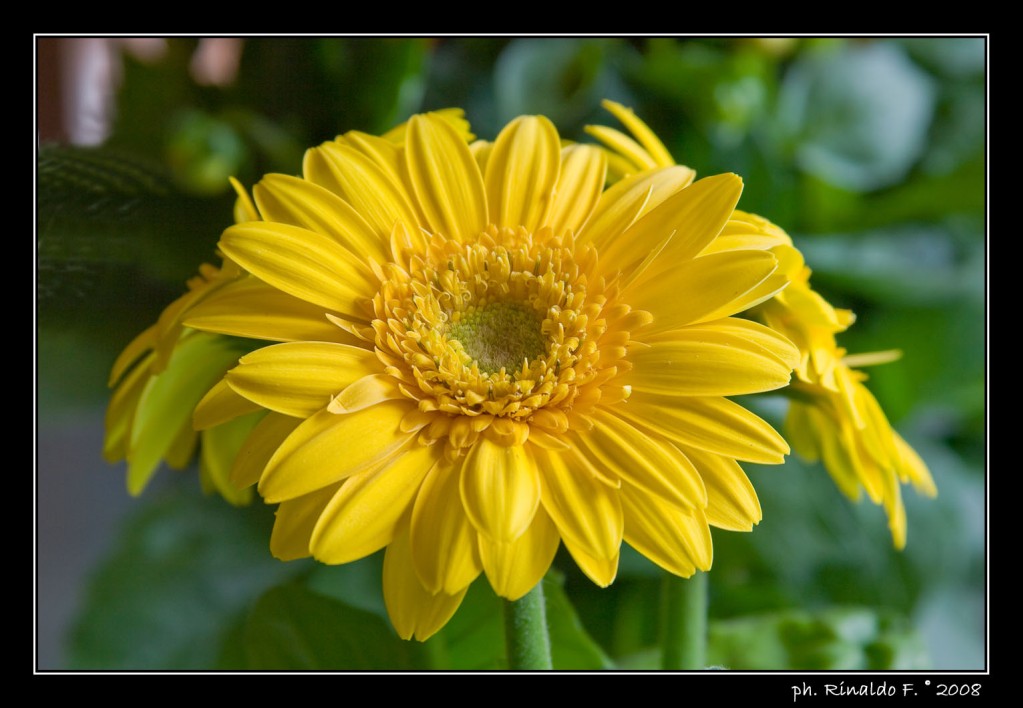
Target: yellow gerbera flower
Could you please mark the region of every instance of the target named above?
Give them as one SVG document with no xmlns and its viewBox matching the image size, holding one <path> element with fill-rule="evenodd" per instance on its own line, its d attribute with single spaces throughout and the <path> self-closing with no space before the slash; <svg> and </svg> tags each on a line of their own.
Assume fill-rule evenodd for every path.
<svg viewBox="0 0 1023 708">
<path fill-rule="evenodd" d="M 842 362 L 833 371 L 838 390 L 799 381 L 792 384 L 794 397 L 786 422 L 786 431 L 797 453 L 810 461 L 821 460 L 841 491 L 852 499 L 859 499 L 863 489 L 875 504 L 884 505 L 894 545 L 901 550 L 906 544 L 906 517 L 899 484 L 911 483 L 918 492 L 934 498 L 937 491 L 927 466 L 919 456 L 891 426 L 876 399 L 862 383 L 867 376 Z M 841 357 L 845 350 L 837 349 L 836 356 Z"/>
<path fill-rule="evenodd" d="M 926 464 L 890 425 L 877 400 L 862 383 L 868 376 L 852 367 L 879 364 L 897 359 L 900 352 L 879 352 L 850 356 L 837 344 L 835 335 L 846 330 L 856 318 L 850 310 L 836 309 L 809 286 L 811 272 L 785 232 L 764 218 L 736 211 L 729 236 L 718 239 L 724 244 L 729 238 L 750 247 L 760 242 L 774 252 L 780 261 L 779 271 L 788 277 L 790 286 L 753 310 L 754 315 L 798 345 L 801 359 L 795 370 L 796 378 L 787 391 L 793 398 L 784 428 L 796 452 L 809 461 L 821 460 L 841 492 L 857 501 L 864 489 L 871 500 L 885 508 L 895 547 L 904 548 L 906 539 L 906 517 L 899 484 L 912 483 L 919 493 L 934 497 L 937 491 Z"/>
<path fill-rule="evenodd" d="M 544 576 L 561 542 L 592 581 L 604 587 L 614 581 L 622 540 L 671 572 L 685 577 L 712 564 L 710 526 L 747 531 L 762 518 L 756 494 L 736 460 L 779 464 L 789 447 L 767 423 L 725 397 L 785 387 L 800 356 L 792 343 L 769 327 L 731 316 L 783 288 L 775 255 L 759 247 L 702 254 L 728 224 L 743 186 L 737 175 L 723 174 L 695 181 L 688 167 L 668 166 L 646 170 L 606 188 L 606 152 L 590 145 L 564 146 L 546 117 L 522 116 L 504 128 L 493 144 L 473 143 L 445 117 L 427 113 L 410 119 L 398 142 L 353 132 L 306 152 L 302 178 L 269 174 L 252 190 L 261 219 L 226 229 L 218 248 L 251 275 L 223 286 L 192 308 L 183 323 L 197 330 L 281 341 L 246 355 L 202 401 L 194 414 L 200 428 L 259 406 L 269 411 L 243 445 L 232 475 L 238 485 L 256 484 L 266 502 L 279 504 L 270 548 L 282 559 L 311 555 L 327 564 L 351 562 L 385 547 L 384 592 L 388 611 L 401 637 L 426 639 L 444 625 L 481 571 L 500 596 L 519 599 Z M 295 300 L 320 312 L 291 312 L 281 303 Z"/>
<path fill-rule="evenodd" d="M 905 546 L 906 522 L 899 483 L 912 483 L 919 492 L 933 497 L 937 491 L 925 462 L 892 428 L 874 396 L 861 382 L 868 377 L 850 366 L 884 363 L 898 357 L 898 352 L 880 352 L 849 357 L 836 343 L 835 335 L 846 330 L 856 320 L 853 312 L 831 306 L 809 283 L 811 272 L 787 233 L 763 217 L 736 210 L 715 241 L 707 245 L 701 255 L 746 249 L 768 249 L 780 262 L 776 272 L 746 296 L 750 307 L 764 299 L 760 297 L 764 291 L 777 292 L 749 313 L 789 339 L 800 351 L 795 380 L 788 391 L 794 399 L 784 428 L 797 453 L 810 461 L 821 460 L 841 491 L 856 501 L 864 488 L 872 501 L 885 507 L 895 547 Z M 630 175 L 675 163 L 662 143 L 629 108 L 607 100 L 602 105 L 620 120 L 635 139 L 605 126 L 589 126 L 586 131 L 602 142 L 618 175 Z M 787 281 L 789 286 L 779 290 L 775 281 Z"/>
<path fill-rule="evenodd" d="M 191 462 L 197 447 L 198 437 L 193 427 L 191 411 L 213 384 L 233 365 L 244 351 L 225 338 L 185 329 L 180 324 L 180 314 L 222 281 L 233 278 L 237 269 L 227 262 L 221 270 L 205 263 L 196 277 L 189 281 L 189 291 L 165 309 L 158 321 L 135 338 L 115 362 L 109 383 L 115 389 L 107 410 L 104 455 L 109 462 L 128 461 L 127 484 L 130 494 L 141 494 L 162 462 L 175 469 L 184 469 Z M 232 503 L 246 503 L 252 494 L 247 490 L 240 490 L 229 483 L 223 455 L 213 455 L 213 451 L 231 446 L 229 440 L 244 440 L 252 426 L 240 417 L 232 426 L 203 433 L 206 442 L 200 469 L 204 488 L 217 490 Z M 229 460 L 233 449 L 224 451 Z"/>
</svg>

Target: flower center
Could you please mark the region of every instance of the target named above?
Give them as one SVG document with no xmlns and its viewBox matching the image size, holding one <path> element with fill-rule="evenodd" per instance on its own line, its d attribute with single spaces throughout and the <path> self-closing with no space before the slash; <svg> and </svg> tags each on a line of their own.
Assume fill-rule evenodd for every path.
<svg viewBox="0 0 1023 708">
<path fill-rule="evenodd" d="M 528 361 L 543 355 L 546 348 L 542 328 L 543 320 L 535 311 L 517 303 L 496 302 L 485 307 L 453 314 L 453 321 L 448 329 L 448 338 L 460 342 L 465 352 L 483 373 L 499 373 L 502 369 L 511 372 L 528 365 Z"/>
<path fill-rule="evenodd" d="M 522 445 L 533 430 L 545 430 L 547 435 L 563 432 L 596 404 L 610 404 L 628 397 L 628 388 L 614 379 L 629 366 L 624 359 L 629 344 L 630 308 L 615 301 L 617 290 L 593 275 L 597 252 L 591 247 L 577 247 L 571 234 L 556 237 L 548 227 L 535 232 L 490 226 L 469 243 L 436 235 L 393 242 L 394 261 L 378 271 L 382 286 L 370 304 L 371 326 L 359 332 L 367 340 L 375 343 L 377 355 L 404 395 L 418 402 L 402 424 L 404 431 L 419 430 L 423 445 L 446 439 L 448 455 L 463 454 L 481 434 L 502 445 Z"/>
</svg>

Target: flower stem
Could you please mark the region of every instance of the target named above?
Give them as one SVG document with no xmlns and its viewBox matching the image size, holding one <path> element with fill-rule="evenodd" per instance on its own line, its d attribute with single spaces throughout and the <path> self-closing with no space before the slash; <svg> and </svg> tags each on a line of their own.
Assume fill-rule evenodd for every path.
<svg viewBox="0 0 1023 708">
<path fill-rule="evenodd" d="M 504 618 L 507 654 L 510 670 L 552 670 L 552 664 L 545 603 L 541 581 L 523 597 L 515 601 L 504 601 Z"/>
<path fill-rule="evenodd" d="M 663 585 L 662 606 L 664 625 L 662 668 L 669 670 L 700 670 L 706 668 L 707 614 L 707 573 L 697 572 L 691 578 L 685 579 L 670 575 L 665 576 Z"/>
</svg>

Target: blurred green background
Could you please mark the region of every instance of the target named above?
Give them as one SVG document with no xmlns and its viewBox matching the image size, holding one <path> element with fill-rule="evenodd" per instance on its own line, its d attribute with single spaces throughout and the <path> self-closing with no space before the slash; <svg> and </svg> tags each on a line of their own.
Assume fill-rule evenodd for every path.
<svg viewBox="0 0 1023 708">
<path fill-rule="evenodd" d="M 174 298 L 231 220 L 230 175 L 250 186 L 265 172 L 299 173 L 303 150 L 349 129 L 381 132 L 420 110 L 463 106 L 477 136 L 492 139 L 503 124 L 520 113 L 545 113 L 567 139 L 584 140 L 586 123 L 614 124 L 598 103 L 608 97 L 635 108 L 681 161 L 704 175 L 733 170 L 746 180 L 740 208 L 761 214 L 788 230 L 814 270 L 813 283 L 836 306 L 854 309 L 859 321 L 838 341 L 852 352 L 901 348 L 902 360 L 870 370 L 870 385 L 894 424 L 931 466 L 940 497 L 926 501 L 907 489 L 908 548 L 894 552 L 881 509 L 842 498 L 821 467 L 792 458 L 782 467 L 746 466 L 763 504 L 764 520 L 750 535 L 715 531 L 715 561 L 710 577 L 711 663 L 734 669 L 980 669 L 985 667 L 986 460 L 985 381 L 985 211 L 986 47 L 984 38 L 825 38 L 761 39 L 246 38 L 229 44 L 221 75 L 204 73 L 196 59 L 211 51 L 209 42 L 182 38 L 150 43 L 141 57 L 129 41 L 107 41 L 101 50 L 118 77 L 88 119 L 100 124 L 91 146 L 70 145 L 81 65 L 73 39 L 38 38 L 40 146 L 37 175 L 37 668 L 485 668 L 501 666 L 497 601 L 484 582 L 477 582 L 455 620 L 427 645 L 399 642 L 382 616 L 378 557 L 340 568 L 274 561 L 266 549 L 273 510 L 258 504 L 241 511 L 201 494 L 195 474 L 165 473 L 138 500 L 126 496 L 122 468 L 100 458 L 107 374 L 116 354 Z M 550 585 L 556 665 L 565 668 L 655 668 L 661 571 L 635 553 L 625 553 L 615 585 L 600 591 L 560 555 Z M 746 403 L 780 426 L 785 401 L 760 397 Z"/>
</svg>

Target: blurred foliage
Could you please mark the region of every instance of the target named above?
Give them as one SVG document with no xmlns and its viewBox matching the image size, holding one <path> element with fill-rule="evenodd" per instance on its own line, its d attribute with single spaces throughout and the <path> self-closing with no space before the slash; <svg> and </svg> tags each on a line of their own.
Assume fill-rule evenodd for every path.
<svg viewBox="0 0 1023 708">
<path fill-rule="evenodd" d="M 242 666 L 234 668 L 273 670 L 323 670 L 418 669 L 428 667 L 422 644 L 403 641 L 396 636 L 386 619 L 334 600 L 317 595 L 299 585 L 287 585 L 271 589 L 255 604 L 238 639 L 238 650 L 245 660 Z"/>
<path fill-rule="evenodd" d="M 796 611 L 716 623 L 710 629 L 708 661 L 713 665 L 742 670 L 770 670 L 778 666 L 799 667 L 805 670 L 885 670 L 896 668 L 907 670 L 928 669 L 928 661 L 921 641 L 909 628 L 904 619 L 860 609 L 837 609 L 815 615 L 806 612 Z"/>
<path fill-rule="evenodd" d="M 870 370 L 870 386 L 897 427 L 930 464 L 941 495 L 931 502 L 906 491 L 910 543 L 903 553 L 892 550 L 883 513 L 870 503 L 852 504 L 840 495 L 821 467 L 792 459 L 782 468 L 748 467 L 764 508 L 764 520 L 752 534 L 717 532 L 711 585 L 711 662 L 730 668 L 981 668 L 983 664 L 986 418 L 986 48 L 984 38 L 513 39 L 509 38 L 382 39 L 245 39 L 237 81 L 223 87 L 199 85 L 188 70 L 197 39 L 171 39 L 161 61 L 125 59 L 113 133 L 102 149 L 42 146 L 38 159 L 37 303 L 41 413 L 101 401 L 108 368 L 117 352 L 177 294 L 200 261 L 210 260 L 219 231 L 231 222 L 230 175 L 249 187 L 265 172 L 299 173 L 303 149 L 351 128 L 379 133 L 417 111 L 460 105 L 484 139 L 519 112 L 545 113 L 568 139 L 585 140 L 584 124 L 611 120 L 598 106 L 605 96 L 635 107 L 678 159 L 704 175 L 733 170 L 745 178 L 741 208 L 763 214 L 792 234 L 814 271 L 813 284 L 837 306 L 853 308 L 859 320 L 839 341 L 852 352 L 900 349 L 902 360 Z M 181 495 L 148 499 L 92 582 L 69 645 L 70 666 L 116 668 L 371 668 L 393 659 L 393 667 L 499 668 L 504 662 L 497 600 L 484 582 L 477 582 L 453 621 L 426 645 L 401 643 L 384 620 L 378 556 L 340 568 L 274 561 L 266 550 L 268 509 L 229 510 L 219 501 Z M 594 587 L 561 551 L 557 563 L 564 582 L 546 581 L 555 638 L 555 664 L 562 668 L 655 667 L 660 570 L 625 548 L 618 579 L 608 590 Z M 780 427 L 785 403 L 759 398 L 748 403 Z M 324 643 L 320 623 L 335 640 Z"/>
<path fill-rule="evenodd" d="M 234 511 L 219 497 L 196 497 L 194 485 L 180 485 L 154 499 L 131 520 L 119 536 L 118 546 L 93 576 L 83 611 L 70 634 L 69 661 L 71 668 L 98 669 L 197 669 L 215 665 L 222 636 L 262 592 L 294 573 L 295 567 L 274 561 L 266 551 L 266 542 L 272 523 L 268 508 L 258 505 Z"/>
</svg>

